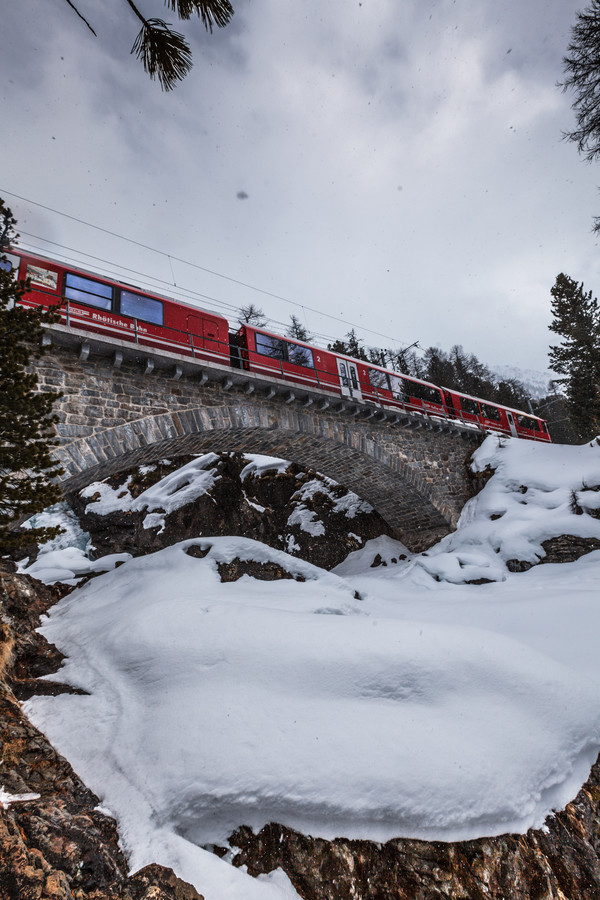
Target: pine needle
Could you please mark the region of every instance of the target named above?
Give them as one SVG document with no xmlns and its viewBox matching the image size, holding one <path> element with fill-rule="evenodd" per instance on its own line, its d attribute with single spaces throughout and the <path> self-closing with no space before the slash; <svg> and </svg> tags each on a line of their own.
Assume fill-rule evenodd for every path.
<svg viewBox="0 0 600 900">
<path fill-rule="evenodd" d="M 189 19 L 194 13 L 199 15 L 207 31 L 213 32 L 213 24 L 220 28 L 227 25 L 235 12 L 229 0 L 164 0 L 167 7 L 178 14 L 180 19 Z"/>
<path fill-rule="evenodd" d="M 158 78 L 163 90 L 167 91 L 173 89 L 178 80 L 182 80 L 192 68 L 192 56 L 190 48 L 182 34 L 173 31 L 162 19 L 150 19 L 145 21 L 130 52 L 142 61 L 145 71 L 153 78 Z"/>
</svg>

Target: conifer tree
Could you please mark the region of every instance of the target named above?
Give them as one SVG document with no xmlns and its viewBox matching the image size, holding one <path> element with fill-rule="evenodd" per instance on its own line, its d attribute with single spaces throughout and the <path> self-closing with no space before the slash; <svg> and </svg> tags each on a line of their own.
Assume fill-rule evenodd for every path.
<svg viewBox="0 0 600 900">
<path fill-rule="evenodd" d="M 26 370 L 31 358 L 41 355 L 42 323 L 53 320 L 54 313 L 28 309 L 18 304 L 29 287 L 28 281 L 18 281 L 12 271 L 10 261 L 4 252 L 16 238 L 14 231 L 15 220 L 9 209 L 0 198 L 0 553 L 33 540 L 42 541 L 52 536 L 60 529 L 33 529 L 21 534 L 15 530 L 21 521 L 58 501 L 61 496 L 60 488 L 51 481 L 62 471 L 51 456 L 50 450 L 55 441 L 49 437 L 49 428 L 56 419 L 52 412 L 53 404 L 60 394 L 37 391 L 37 375 Z"/>
<path fill-rule="evenodd" d="M 361 341 L 357 336 L 354 329 L 353 329 L 345 335 L 345 340 L 338 339 L 331 344 L 328 344 L 328 350 L 350 356 L 350 357 L 368 362 L 369 358 L 363 346 Z"/>
<path fill-rule="evenodd" d="M 561 344 L 550 347 L 550 367 L 563 378 L 556 380 L 564 386 L 568 413 L 572 426 L 581 439 L 592 437 L 600 431 L 600 312 L 597 299 L 592 297 L 592 291 L 585 292 L 583 286 L 561 272 L 551 290 L 553 321 L 549 329 L 562 337 Z"/>
<path fill-rule="evenodd" d="M 423 377 L 423 365 L 414 350 L 408 349 L 393 350 L 389 349 L 386 352 L 389 367 L 397 372 L 416 377 Z M 416 346 L 419 346 L 417 342 Z"/>
<path fill-rule="evenodd" d="M 597 159 L 600 155 L 600 0 L 591 0 L 588 6 L 576 14 L 576 22 L 572 29 L 572 39 L 568 47 L 567 54 L 562 60 L 566 76 L 562 86 L 565 91 L 571 91 L 574 97 L 572 105 L 576 118 L 576 127 L 571 131 L 565 133 L 565 137 L 576 143 L 578 150 L 589 161 Z M 600 232 L 600 217 L 594 217 L 594 232 Z"/>
<path fill-rule="evenodd" d="M 309 343 L 312 342 L 312 336 L 307 329 L 293 313 L 290 317 L 290 323 L 285 331 L 286 336 Z"/>
</svg>

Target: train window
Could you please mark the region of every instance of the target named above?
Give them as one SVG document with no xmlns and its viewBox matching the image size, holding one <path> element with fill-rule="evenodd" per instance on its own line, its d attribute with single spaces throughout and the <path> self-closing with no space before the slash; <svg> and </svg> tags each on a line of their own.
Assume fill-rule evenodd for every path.
<svg viewBox="0 0 600 900">
<path fill-rule="evenodd" d="M 402 378 L 396 375 L 389 375 L 388 379 L 390 383 L 392 394 L 395 399 L 402 399 L 404 392 L 404 384 Z"/>
<path fill-rule="evenodd" d="M 311 368 L 314 368 L 314 359 L 312 350 L 294 343 L 290 342 L 265 334 L 256 332 L 256 352 L 274 359 L 288 362 L 295 365 Z"/>
<path fill-rule="evenodd" d="M 289 362 L 293 364 L 311 368 L 314 368 L 314 360 L 312 351 L 308 348 L 289 342 L 287 345 L 287 349 Z"/>
<path fill-rule="evenodd" d="M 20 257 L 14 254 L 8 253 L 4 253 L 0 259 L 0 269 L 10 272 L 12 271 L 17 275 L 20 265 Z"/>
<path fill-rule="evenodd" d="M 410 396 L 424 401 L 436 403 L 442 405 L 442 398 L 441 391 L 438 389 L 422 383 L 406 379 L 405 382 L 407 391 Z"/>
<path fill-rule="evenodd" d="M 534 430 L 536 431 L 541 430 L 540 427 L 539 421 L 533 417 L 523 414 L 515 414 L 515 418 L 519 427 L 530 430 Z"/>
<path fill-rule="evenodd" d="M 256 338 L 256 352 L 274 359 L 282 361 L 286 360 L 286 342 L 282 340 L 266 334 L 262 334 L 257 332 L 255 336 Z"/>
<path fill-rule="evenodd" d="M 390 390 L 389 379 L 387 373 L 376 369 L 368 369 L 368 376 L 371 386 L 377 389 L 381 389 Z"/>
<path fill-rule="evenodd" d="M 79 276 L 72 273 L 66 273 L 65 294 L 67 299 L 108 310 L 112 309 L 112 287 L 85 277 Z"/>
<path fill-rule="evenodd" d="M 501 415 L 498 409 L 490 404 L 480 403 L 481 412 L 483 417 L 489 420 L 501 421 Z"/>
<path fill-rule="evenodd" d="M 460 396 L 460 402 L 463 412 L 473 415 L 478 416 L 480 415 L 479 405 L 476 401 L 470 398 Z"/>
<path fill-rule="evenodd" d="M 163 325 L 163 305 L 160 301 L 128 291 L 122 290 L 121 293 L 120 310 L 121 314 L 155 324 L 159 325 Z"/>
</svg>

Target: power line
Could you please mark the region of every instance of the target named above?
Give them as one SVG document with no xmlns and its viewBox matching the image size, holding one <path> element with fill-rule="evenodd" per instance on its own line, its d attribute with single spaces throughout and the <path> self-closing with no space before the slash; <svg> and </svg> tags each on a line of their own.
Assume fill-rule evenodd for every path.
<svg viewBox="0 0 600 900">
<path fill-rule="evenodd" d="M 341 323 L 387 340 L 391 340 L 401 346 L 404 342 L 360 325 L 349 322 L 337 316 L 332 315 L 283 296 L 255 286 L 232 277 L 168 253 L 105 228 L 32 200 L 0 187 L 0 193 L 6 194 L 27 203 L 121 240 L 125 241 L 141 248 L 184 264 L 203 272 L 274 299 L 287 303 L 299 308 Z M 46 239 L 36 238 L 42 240 Z"/>
<path fill-rule="evenodd" d="M 137 277 L 135 287 L 146 287 L 151 290 L 157 290 L 156 285 L 167 287 L 169 291 L 163 291 L 176 299 L 191 300 L 199 299 L 208 301 L 211 305 L 223 308 L 227 314 L 238 314 L 239 306 L 189 288 L 177 285 L 164 279 L 141 272 L 123 265 L 33 234 L 22 230 L 20 234 L 67 251 L 77 254 L 76 258 L 68 255 L 63 251 L 61 255 L 62 259 L 78 266 L 82 265 L 79 257 L 83 256 L 94 261 L 94 267 L 95 271 L 115 279 L 115 271 L 128 273 Z M 30 241 L 26 241 L 21 244 L 26 248 L 36 252 L 45 253 L 47 248 L 38 246 Z M 315 332 L 313 336 L 317 340 L 316 347 L 320 342 L 337 340 L 333 336 Z M 285 323 L 273 318 L 269 317 L 269 322 L 284 329 L 288 327 L 289 323 Z"/>
</svg>

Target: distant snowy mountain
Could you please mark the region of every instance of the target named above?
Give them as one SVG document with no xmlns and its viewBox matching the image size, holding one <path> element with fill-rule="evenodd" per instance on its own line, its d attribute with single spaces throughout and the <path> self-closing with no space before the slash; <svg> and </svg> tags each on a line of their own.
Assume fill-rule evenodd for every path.
<svg viewBox="0 0 600 900">
<path fill-rule="evenodd" d="M 501 379 L 516 379 L 524 385 L 528 393 L 532 399 L 538 399 L 552 392 L 552 388 L 549 383 L 559 377 L 549 369 L 544 371 L 531 369 L 522 369 L 516 366 L 496 365 L 490 365 L 490 370 Z"/>
</svg>

